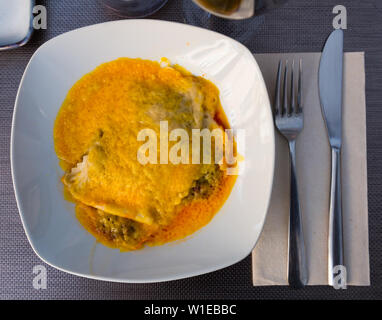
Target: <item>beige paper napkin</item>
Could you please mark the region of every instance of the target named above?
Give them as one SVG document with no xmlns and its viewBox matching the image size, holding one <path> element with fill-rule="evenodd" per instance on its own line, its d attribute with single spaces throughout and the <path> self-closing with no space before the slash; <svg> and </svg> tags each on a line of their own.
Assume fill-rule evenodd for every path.
<svg viewBox="0 0 382 320">
<path fill-rule="evenodd" d="M 301 54 L 260 54 L 255 57 L 263 73 L 272 102 L 273 99 L 276 75 L 279 60 L 303 59 L 303 69 L 304 129 L 297 141 L 297 166 L 298 183 L 309 272 L 309 285 L 327 285 L 327 265 L 328 261 L 327 250 L 330 177 L 330 148 L 323 118 L 321 112 L 318 90 L 318 72 L 320 53 L 303 53 Z M 343 133 L 342 166 L 342 181 L 345 264 L 348 275 L 348 285 L 370 285 L 369 268 L 367 187 L 365 86 L 364 53 L 345 53 L 344 66 Z M 274 183 L 269 210 L 262 234 L 252 254 L 253 268 L 253 285 L 287 285 L 287 254 L 289 199 L 289 161 L 287 144 L 280 135 L 276 132 L 276 158 Z"/>
</svg>

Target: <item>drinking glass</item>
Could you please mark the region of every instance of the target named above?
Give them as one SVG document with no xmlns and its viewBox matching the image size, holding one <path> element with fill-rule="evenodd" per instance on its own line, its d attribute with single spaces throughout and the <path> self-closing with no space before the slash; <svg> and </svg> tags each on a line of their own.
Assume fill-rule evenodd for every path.
<svg viewBox="0 0 382 320">
<path fill-rule="evenodd" d="M 262 29 L 265 21 L 263 14 L 268 11 L 280 7 L 289 0 L 182 0 L 184 21 L 189 24 L 219 32 L 237 40 L 245 44 L 251 41 L 254 35 Z M 243 14 L 241 19 L 238 17 L 237 13 L 244 8 L 250 9 L 249 1 L 252 1 L 252 9 L 254 6 L 254 11 L 251 15 L 248 9 L 247 14 Z"/>
<path fill-rule="evenodd" d="M 191 0 L 196 4 L 208 12 L 219 17 L 238 20 L 242 19 L 246 19 L 252 17 L 254 13 L 254 0 Z"/>
<path fill-rule="evenodd" d="M 105 5 L 117 13 L 126 17 L 137 18 L 145 17 L 154 13 L 164 6 L 168 0 L 101 0 Z"/>
</svg>

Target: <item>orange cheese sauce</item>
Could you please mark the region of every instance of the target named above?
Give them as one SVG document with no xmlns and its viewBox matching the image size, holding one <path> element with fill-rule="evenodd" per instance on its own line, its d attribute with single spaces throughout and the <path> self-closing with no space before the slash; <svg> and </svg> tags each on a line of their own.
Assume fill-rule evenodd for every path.
<svg viewBox="0 0 382 320">
<path fill-rule="evenodd" d="M 168 60 L 162 60 L 162 64 L 148 60 L 121 58 L 101 65 L 75 83 L 68 93 L 58 113 L 54 128 L 55 150 L 62 168 L 65 172 L 62 181 L 65 187 L 65 198 L 76 203 L 76 217 L 88 232 L 104 245 L 125 251 L 139 249 L 146 245 L 157 245 L 184 238 L 209 223 L 228 197 L 237 177 L 227 175 L 224 164 L 182 164 L 138 163 L 137 152 L 144 142 L 137 140 L 139 131 L 148 128 L 160 136 L 160 121 L 167 121 L 170 129 L 182 128 L 191 135 L 192 129 L 226 129 L 230 126 L 221 106 L 217 87 L 205 78 L 194 76 L 180 66 L 168 66 Z M 170 148 L 177 142 L 168 142 Z M 158 145 L 158 160 L 160 150 Z"/>
<path fill-rule="evenodd" d="M 227 199 L 236 180 L 237 176 L 229 175 L 231 176 L 225 176 L 218 187 L 210 194 L 208 198 L 195 200 L 181 208 L 171 223 L 156 233 L 154 238 L 148 242 L 152 245 L 161 244 L 183 238 L 190 235 L 209 223 Z"/>
</svg>

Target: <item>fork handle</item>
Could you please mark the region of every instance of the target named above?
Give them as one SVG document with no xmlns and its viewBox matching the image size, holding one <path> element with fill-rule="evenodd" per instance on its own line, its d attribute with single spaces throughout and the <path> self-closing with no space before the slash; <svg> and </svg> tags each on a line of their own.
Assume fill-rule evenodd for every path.
<svg viewBox="0 0 382 320">
<path fill-rule="evenodd" d="M 329 216 L 329 228 L 328 251 L 328 281 L 329 285 L 333 286 L 335 281 L 335 276 L 338 271 L 334 269 L 337 266 L 344 266 L 343 245 L 343 236 L 342 213 L 341 188 L 341 149 L 332 147 L 332 158 L 331 181 L 330 203 Z"/>
<path fill-rule="evenodd" d="M 303 233 L 301 213 L 298 192 L 296 172 L 296 144 L 294 139 L 289 142 L 291 165 L 290 204 L 289 227 L 289 249 L 288 276 L 288 281 L 291 287 L 300 288 L 306 285 L 308 281 L 308 273 L 306 260 L 305 247 Z"/>
</svg>

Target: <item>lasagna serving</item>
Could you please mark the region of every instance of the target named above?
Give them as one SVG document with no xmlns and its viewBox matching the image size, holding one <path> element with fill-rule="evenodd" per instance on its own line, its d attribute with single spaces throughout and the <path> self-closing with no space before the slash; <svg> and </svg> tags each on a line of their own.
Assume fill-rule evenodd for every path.
<svg viewBox="0 0 382 320">
<path fill-rule="evenodd" d="M 76 216 L 82 226 L 102 244 L 125 251 L 140 249 L 145 245 L 157 245 L 186 237 L 207 224 L 227 199 L 237 177 L 227 174 L 228 165 L 223 152 L 223 159 L 213 161 L 216 154 L 215 139 L 211 149 L 212 162 L 208 163 L 194 163 L 191 159 L 195 152 L 190 138 L 186 149 L 191 151 L 184 155 L 189 160 L 178 163 L 160 161 L 171 156 L 171 150 L 179 141 L 163 136 L 162 124 L 166 123 L 168 131 L 181 129 L 191 137 L 195 129 L 224 130 L 230 127 L 220 103 L 219 92 L 215 85 L 202 77 L 194 76 L 181 67 L 165 65 L 148 60 L 121 58 L 101 65 L 75 83 L 68 93 L 58 113 L 54 128 L 55 151 L 65 172 L 62 178 L 66 198 L 76 203 Z M 159 144 L 148 151 L 156 153 L 150 157 L 157 160 L 144 163 L 138 161 L 138 154 L 149 137 L 144 140 L 138 138 L 146 129 L 160 141 L 166 138 L 167 150 Z M 200 160 L 204 143 L 200 143 Z M 163 152 L 169 153 L 163 158 Z"/>
</svg>

